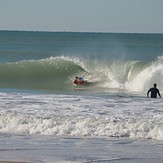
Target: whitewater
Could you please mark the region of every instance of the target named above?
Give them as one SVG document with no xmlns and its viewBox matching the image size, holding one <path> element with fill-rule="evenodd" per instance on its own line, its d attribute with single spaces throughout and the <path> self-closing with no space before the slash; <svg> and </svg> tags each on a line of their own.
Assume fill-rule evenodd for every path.
<svg viewBox="0 0 163 163">
<path fill-rule="evenodd" d="M 84 96 L 60 95 L 35 95 L 19 93 L 20 94 L 10 93 L 12 94 L 0 93 L 1 100 L 1 107 L 0 122 L 1 126 L 0 131 L 10 133 L 37 134 L 47 135 L 72 136 L 96 136 L 119 137 L 141 138 L 146 139 L 154 139 L 163 140 L 163 130 L 162 126 L 163 122 L 163 117 L 162 113 L 163 109 L 163 103 L 162 99 L 154 99 L 154 100 L 136 97 L 122 97 L 117 96 L 108 98 L 107 96 L 101 97 Z"/>
<path fill-rule="evenodd" d="M 36 32 L 0 31 L 0 139 L 0 160 L 17 161 L 24 161 L 36 163 L 83 163 L 100 162 L 104 163 L 109 162 L 134 163 L 141 162 L 150 163 L 154 162 L 163 163 L 162 151 L 163 147 L 163 102 L 162 98 L 151 99 L 147 97 L 147 92 L 156 82 L 162 96 L 163 92 L 163 34 L 125 34 L 103 33 L 84 33 L 62 32 Z M 80 86 L 74 86 L 73 81 L 76 76 L 81 76 L 86 80 L 95 84 L 86 87 Z"/>
<path fill-rule="evenodd" d="M 152 99 L 143 97 L 107 95 L 106 94 L 98 96 L 86 95 L 73 95 L 49 94 L 13 93 L 8 93 L 4 92 L 0 94 L 0 137 L 1 141 L 0 152 L 0 158 L 3 160 L 12 160 L 33 162 L 40 163 L 44 162 L 51 163 L 79 163 L 102 162 L 140 162 L 162 162 L 162 150 L 163 146 L 162 142 L 163 138 L 163 113 L 163 99 Z"/>
</svg>

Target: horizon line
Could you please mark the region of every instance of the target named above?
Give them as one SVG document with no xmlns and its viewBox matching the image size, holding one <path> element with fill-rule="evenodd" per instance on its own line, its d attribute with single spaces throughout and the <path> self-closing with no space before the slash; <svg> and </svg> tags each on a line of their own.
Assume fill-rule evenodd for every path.
<svg viewBox="0 0 163 163">
<path fill-rule="evenodd" d="M 28 30 L 14 29 L 0 29 L 0 31 L 4 31 L 19 32 L 45 32 L 49 33 L 47 32 L 52 33 L 95 33 L 108 34 L 106 33 L 110 34 L 108 33 L 117 34 L 163 34 L 163 33 L 157 32 L 110 32 L 112 31 L 108 32 L 104 31 L 106 32 L 94 31 L 90 32 L 92 31 L 67 31 L 63 30 L 59 31 L 60 30 L 56 31 L 58 30 L 54 31 L 48 30 Z"/>
</svg>

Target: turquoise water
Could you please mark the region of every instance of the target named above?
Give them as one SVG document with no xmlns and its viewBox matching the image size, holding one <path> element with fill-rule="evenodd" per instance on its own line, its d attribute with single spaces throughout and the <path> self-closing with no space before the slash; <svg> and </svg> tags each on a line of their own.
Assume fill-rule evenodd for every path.
<svg viewBox="0 0 163 163">
<path fill-rule="evenodd" d="M 78 75 L 83 77 L 89 81 L 97 82 L 93 89 L 89 89 L 89 91 L 96 90 L 99 92 L 107 91 L 108 92 L 124 92 L 137 93 L 144 94 L 148 88 L 155 82 L 157 82 L 163 92 L 163 87 L 162 80 L 163 76 L 162 72 L 163 68 L 163 60 L 162 56 L 163 52 L 163 34 L 126 34 L 121 33 L 117 34 L 113 33 L 88 33 L 54 32 L 36 32 L 4 31 L 0 31 L 0 89 L 16 89 L 38 91 L 67 92 L 74 92 L 74 88 L 73 84 L 74 76 Z"/>
</svg>

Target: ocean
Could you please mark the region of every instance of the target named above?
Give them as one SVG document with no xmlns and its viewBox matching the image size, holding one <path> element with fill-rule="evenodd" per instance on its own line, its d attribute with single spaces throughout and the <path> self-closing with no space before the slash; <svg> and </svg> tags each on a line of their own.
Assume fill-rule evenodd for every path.
<svg viewBox="0 0 163 163">
<path fill-rule="evenodd" d="M 75 163 L 108 162 L 135 163 L 140 162 L 151 163 L 155 162 L 159 163 L 163 162 L 162 152 L 163 148 L 163 102 L 162 98 L 151 99 L 147 97 L 147 92 L 156 82 L 161 94 L 163 97 L 163 34 L 145 34 L 123 33 L 97 33 L 63 32 L 0 31 L 0 160 L 15 161 L 23 161 L 37 163 Z M 76 76 L 80 76 L 92 84 L 85 86 L 74 86 L 73 82 Z"/>
</svg>

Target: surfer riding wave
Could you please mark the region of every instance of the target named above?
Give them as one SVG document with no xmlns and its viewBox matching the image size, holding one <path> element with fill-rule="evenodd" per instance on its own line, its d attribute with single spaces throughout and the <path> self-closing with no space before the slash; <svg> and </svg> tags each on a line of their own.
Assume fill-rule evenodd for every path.
<svg viewBox="0 0 163 163">
<path fill-rule="evenodd" d="M 81 77 L 76 76 L 74 82 L 74 84 L 78 85 L 87 84 L 89 83 Z"/>
</svg>

